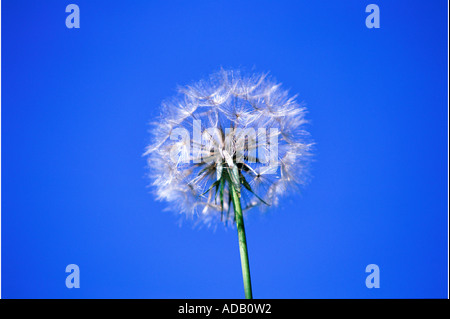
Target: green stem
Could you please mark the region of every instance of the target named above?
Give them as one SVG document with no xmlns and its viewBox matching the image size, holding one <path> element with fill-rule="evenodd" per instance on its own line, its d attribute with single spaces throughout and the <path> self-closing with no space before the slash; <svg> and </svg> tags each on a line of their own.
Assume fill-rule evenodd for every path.
<svg viewBox="0 0 450 319">
<path fill-rule="evenodd" d="M 252 292 L 250 274 L 248 254 L 247 247 L 245 231 L 243 216 L 240 201 L 240 191 L 239 186 L 232 182 L 230 185 L 230 191 L 234 207 L 236 224 L 238 232 L 240 254 L 242 271 L 243 279 L 245 294 L 245 299 L 252 299 Z"/>
</svg>

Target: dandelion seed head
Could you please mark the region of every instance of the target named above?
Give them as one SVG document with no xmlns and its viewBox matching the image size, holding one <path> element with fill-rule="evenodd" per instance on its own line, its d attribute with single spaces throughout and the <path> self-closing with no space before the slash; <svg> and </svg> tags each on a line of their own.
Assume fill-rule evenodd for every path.
<svg viewBox="0 0 450 319">
<path fill-rule="evenodd" d="M 162 103 L 161 114 L 151 128 L 151 143 L 146 150 L 149 174 L 157 199 L 168 202 L 169 209 L 209 225 L 218 221 L 234 221 L 234 216 L 229 187 L 220 183 L 234 166 L 238 167 L 241 184 L 241 198 L 243 211 L 246 213 L 256 207 L 279 204 L 279 198 L 291 191 L 298 191 L 298 185 L 305 183 L 312 144 L 310 136 L 304 127 L 307 122 L 305 118 L 306 108 L 297 101 L 297 96 L 292 96 L 266 74 L 244 74 L 238 70 L 222 70 L 213 74 L 209 78 L 190 85 L 179 87 L 177 95 Z"/>
</svg>

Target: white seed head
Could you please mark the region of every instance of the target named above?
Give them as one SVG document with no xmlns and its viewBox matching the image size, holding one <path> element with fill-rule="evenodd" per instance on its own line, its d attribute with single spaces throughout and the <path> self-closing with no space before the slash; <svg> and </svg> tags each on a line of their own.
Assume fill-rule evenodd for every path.
<svg viewBox="0 0 450 319">
<path fill-rule="evenodd" d="M 299 190 L 296 186 L 305 182 L 306 170 L 312 144 L 309 135 L 304 129 L 306 109 L 296 101 L 296 96 L 289 96 L 287 91 L 281 88 L 281 84 L 275 83 L 265 74 L 244 75 L 238 70 L 221 70 L 205 80 L 178 89 L 178 95 L 162 103 L 161 116 L 152 125 L 152 142 L 144 153 L 147 157 L 151 180 L 158 199 L 166 201 L 171 204 L 170 208 L 176 212 L 198 217 L 198 221 L 208 224 L 220 220 L 235 220 L 229 190 L 230 179 L 226 183 L 229 170 L 236 166 L 239 170 L 242 208 L 246 213 L 255 206 L 278 205 L 279 197 L 292 190 Z"/>
</svg>

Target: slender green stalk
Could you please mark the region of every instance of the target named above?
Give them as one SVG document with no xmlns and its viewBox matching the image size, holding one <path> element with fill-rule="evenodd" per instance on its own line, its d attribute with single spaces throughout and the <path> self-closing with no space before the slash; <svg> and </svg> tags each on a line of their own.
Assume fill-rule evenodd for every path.
<svg viewBox="0 0 450 319">
<path fill-rule="evenodd" d="M 252 299 L 252 293 L 249 263 L 247 247 L 245 231 L 243 216 L 240 201 L 240 185 L 232 182 L 230 185 L 230 191 L 234 208 L 235 214 L 236 224 L 238 232 L 240 254 L 242 271 L 243 279 L 245 294 L 245 299 Z M 234 173 L 232 177 L 237 177 Z"/>
</svg>

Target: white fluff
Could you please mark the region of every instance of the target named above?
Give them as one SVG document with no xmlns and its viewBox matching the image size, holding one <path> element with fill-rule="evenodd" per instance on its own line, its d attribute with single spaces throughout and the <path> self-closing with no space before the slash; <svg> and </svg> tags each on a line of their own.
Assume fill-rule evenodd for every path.
<svg viewBox="0 0 450 319">
<path fill-rule="evenodd" d="M 179 94 L 171 99 L 162 103 L 161 116 L 152 125 L 152 142 L 147 148 L 146 153 L 151 179 L 158 199 L 169 202 L 172 210 L 192 216 L 197 216 L 198 220 L 208 224 L 220 220 L 234 220 L 233 208 L 229 207 L 229 192 L 227 186 L 223 191 L 223 202 L 222 206 L 215 188 L 205 193 L 221 176 L 223 172 L 236 164 L 254 193 L 241 186 L 241 195 L 242 207 L 245 212 L 256 206 L 266 206 L 259 198 L 269 205 L 277 205 L 280 197 L 305 181 L 307 164 L 312 144 L 308 134 L 303 127 L 305 123 L 305 108 L 296 101 L 296 96 L 290 97 L 287 91 L 281 88 L 281 84 L 275 83 L 264 74 L 243 75 L 239 70 L 222 70 L 205 80 L 178 89 Z"/>
</svg>

